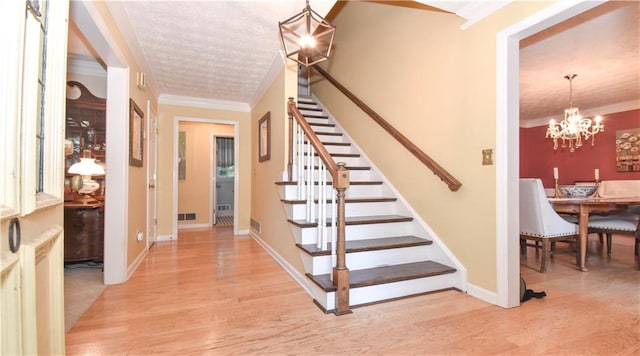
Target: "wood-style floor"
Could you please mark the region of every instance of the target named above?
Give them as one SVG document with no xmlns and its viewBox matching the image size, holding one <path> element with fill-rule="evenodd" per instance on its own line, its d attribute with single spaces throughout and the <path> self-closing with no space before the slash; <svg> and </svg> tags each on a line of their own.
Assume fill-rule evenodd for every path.
<svg viewBox="0 0 640 356">
<path fill-rule="evenodd" d="M 523 266 L 522 273 L 531 289 L 547 292 L 547 298 L 530 300 L 518 308 L 508 309 L 493 306 L 458 291 L 448 291 L 358 308 L 352 314 L 338 317 L 321 313 L 301 287 L 249 236 L 233 237 L 231 227 L 181 232 L 178 241 L 155 244 L 130 281 L 121 285 L 109 286 L 69 332 L 66 339 L 68 355 L 156 355 L 160 354 L 253 355 L 277 354 L 296 355 L 336 355 L 340 354 L 395 355 L 456 354 L 480 355 L 491 354 L 623 355 L 640 354 L 640 272 L 633 268 L 634 257 L 630 238 L 614 237 L 613 257 L 603 257 L 596 240 L 590 241 L 589 273 L 575 270 L 573 254 L 558 254 L 544 275 Z M 535 254 L 531 249 L 527 263 L 534 265 Z"/>
</svg>

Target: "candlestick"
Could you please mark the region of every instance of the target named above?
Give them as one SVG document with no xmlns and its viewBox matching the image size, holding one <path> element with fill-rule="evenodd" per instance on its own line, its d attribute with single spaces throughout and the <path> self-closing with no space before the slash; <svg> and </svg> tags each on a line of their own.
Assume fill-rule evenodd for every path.
<svg viewBox="0 0 640 356">
<path fill-rule="evenodd" d="M 559 178 L 558 169 L 559 168 L 555 167 L 553 169 L 553 176 L 554 180 L 558 180 Z"/>
<path fill-rule="evenodd" d="M 594 174 L 596 182 L 599 181 L 599 169 L 595 169 L 594 172 Z"/>
<path fill-rule="evenodd" d="M 599 193 L 599 189 L 600 181 L 598 176 L 596 176 L 596 190 L 592 197 L 596 198 L 600 198 L 601 197 Z"/>
<path fill-rule="evenodd" d="M 554 179 L 554 194 L 553 198 L 562 198 L 566 197 L 566 195 L 562 193 L 559 189 L 558 178 Z M 556 167 L 554 170 L 557 169 Z"/>
</svg>

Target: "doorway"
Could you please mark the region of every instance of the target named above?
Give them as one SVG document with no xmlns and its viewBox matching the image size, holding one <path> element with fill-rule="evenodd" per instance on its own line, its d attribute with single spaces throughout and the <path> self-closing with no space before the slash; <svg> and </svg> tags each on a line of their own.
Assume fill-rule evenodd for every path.
<svg viewBox="0 0 640 356">
<path fill-rule="evenodd" d="M 503 307 L 519 306 L 520 271 L 519 248 L 519 121 L 519 44 L 520 40 L 548 28 L 599 5 L 605 1 L 583 2 L 578 3 L 563 1 L 546 8 L 498 33 L 497 38 L 497 109 L 496 132 L 496 203 L 497 207 L 496 220 L 496 259 L 497 283 L 496 304 Z"/>
<path fill-rule="evenodd" d="M 177 158 L 173 163 L 173 217 L 173 228 L 172 235 L 174 239 L 178 239 L 178 229 L 195 228 L 210 228 L 213 224 L 213 211 L 215 207 L 213 196 L 215 188 L 216 169 L 214 163 L 216 159 L 215 150 L 215 141 L 212 137 L 227 137 L 233 139 L 233 171 L 234 175 L 231 192 L 233 197 L 230 207 L 234 234 L 238 234 L 238 182 L 240 178 L 240 173 L 238 169 L 239 145 L 239 121 L 204 118 L 184 117 L 175 116 L 173 130 L 173 156 Z"/>
<path fill-rule="evenodd" d="M 233 226 L 234 214 L 234 206 L 235 166 L 235 149 L 234 138 L 229 136 L 221 136 L 213 134 L 212 137 L 212 146 L 214 150 L 213 154 L 214 160 L 212 176 L 212 208 L 212 224 L 218 226 Z"/>
</svg>

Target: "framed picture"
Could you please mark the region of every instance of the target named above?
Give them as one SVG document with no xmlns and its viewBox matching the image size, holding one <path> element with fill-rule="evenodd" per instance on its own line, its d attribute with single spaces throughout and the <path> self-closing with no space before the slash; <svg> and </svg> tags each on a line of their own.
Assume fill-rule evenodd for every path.
<svg viewBox="0 0 640 356">
<path fill-rule="evenodd" d="M 129 154 L 129 162 L 130 166 L 143 167 L 143 140 L 144 120 L 143 122 L 144 115 L 142 111 L 131 98 L 130 101 L 130 131 Z"/>
<path fill-rule="evenodd" d="M 616 131 L 616 164 L 618 172 L 640 172 L 640 128 L 635 128 Z"/>
<path fill-rule="evenodd" d="M 259 120 L 258 127 L 258 132 L 259 140 L 258 144 L 259 154 L 259 163 L 270 159 L 271 144 L 270 141 L 270 112 L 268 112 Z"/>
</svg>

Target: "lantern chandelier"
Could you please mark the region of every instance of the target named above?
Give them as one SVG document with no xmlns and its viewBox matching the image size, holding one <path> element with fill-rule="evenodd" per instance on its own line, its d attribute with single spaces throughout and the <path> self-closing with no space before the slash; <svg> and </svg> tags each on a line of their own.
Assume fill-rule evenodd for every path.
<svg viewBox="0 0 640 356">
<path fill-rule="evenodd" d="M 546 133 L 547 138 L 551 137 L 554 142 L 554 150 L 558 149 L 558 140 L 562 139 L 562 148 L 566 148 L 568 143 L 570 152 L 574 152 L 576 148 L 582 147 L 583 139 L 586 140 L 592 137 L 592 146 L 594 145 L 595 133 L 604 132 L 604 127 L 601 116 L 596 116 L 593 121 L 591 119 L 583 118 L 580 114 L 578 108 L 573 106 L 572 99 L 572 81 L 578 74 L 572 74 L 563 77 L 568 80 L 570 84 L 569 103 L 569 108 L 564 110 L 564 120 L 558 124 L 554 119 L 550 120 Z"/>
<path fill-rule="evenodd" d="M 329 58 L 331 48 L 335 32 L 335 27 L 310 8 L 309 1 L 306 0 L 306 6 L 301 12 L 286 20 L 279 23 L 281 41 L 287 57 L 297 62 L 306 67 L 312 66 Z"/>
</svg>

